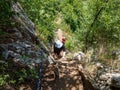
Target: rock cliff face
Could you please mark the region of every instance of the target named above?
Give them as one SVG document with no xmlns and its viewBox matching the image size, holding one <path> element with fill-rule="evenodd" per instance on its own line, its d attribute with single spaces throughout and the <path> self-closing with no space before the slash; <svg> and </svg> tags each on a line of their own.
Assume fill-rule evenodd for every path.
<svg viewBox="0 0 120 90">
<path fill-rule="evenodd" d="M 120 90 L 120 69 L 118 68 L 114 68 L 113 70 L 113 68 L 109 66 L 104 64 L 104 63 L 98 61 L 96 62 L 92 61 L 91 63 L 88 62 L 84 68 L 85 70 L 84 74 L 86 75 L 86 72 L 88 77 L 89 75 L 89 80 L 92 84 L 97 90 Z"/>
<path fill-rule="evenodd" d="M 6 29 L 0 29 L 6 33 L 6 34 L 0 36 L 0 52 L 1 56 L 5 58 L 6 60 L 11 59 L 24 65 L 34 66 L 35 63 L 38 63 L 47 59 L 47 54 L 45 54 L 43 50 L 35 45 L 40 43 L 40 42 L 37 37 L 35 30 L 35 26 L 33 22 L 28 18 L 26 13 L 25 13 L 23 9 L 19 3 L 12 2 L 12 10 L 15 14 L 11 17 L 14 22 L 15 22 L 17 26 L 15 27 L 6 27 Z"/>
<path fill-rule="evenodd" d="M 15 16 L 14 14 L 13 18 L 15 21 L 16 22 L 20 25 L 19 28 L 18 37 L 25 40 L 33 42 L 36 42 L 37 40 L 35 29 L 35 26 L 33 22 L 29 19 L 24 11 L 21 6 L 18 2 L 16 3 L 13 2 L 12 5 L 12 9 L 15 13 Z"/>
</svg>

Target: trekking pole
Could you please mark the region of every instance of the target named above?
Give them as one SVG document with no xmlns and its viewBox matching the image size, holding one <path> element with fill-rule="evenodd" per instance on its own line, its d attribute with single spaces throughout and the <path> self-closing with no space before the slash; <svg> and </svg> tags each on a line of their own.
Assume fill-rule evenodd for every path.
<svg viewBox="0 0 120 90">
<path fill-rule="evenodd" d="M 42 71 L 42 63 L 41 61 L 40 66 L 38 76 L 38 81 L 37 90 L 40 90 L 41 85 L 41 81 Z"/>
</svg>

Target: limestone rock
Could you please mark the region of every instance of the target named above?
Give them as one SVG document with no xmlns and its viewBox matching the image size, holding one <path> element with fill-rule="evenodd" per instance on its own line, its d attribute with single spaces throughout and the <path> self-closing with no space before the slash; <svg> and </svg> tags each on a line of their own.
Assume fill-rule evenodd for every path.
<svg viewBox="0 0 120 90">
<path fill-rule="evenodd" d="M 75 53 L 73 57 L 73 59 L 75 59 L 81 61 L 85 60 L 86 55 L 82 52 L 80 51 L 76 53 Z"/>
<path fill-rule="evenodd" d="M 107 81 L 107 84 L 114 87 L 119 88 L 120 88 L 120 74 L 118 73 L 107 73 L 105 74 L 100 76 L 100 79 L 103 80 Z"/>
</svg>

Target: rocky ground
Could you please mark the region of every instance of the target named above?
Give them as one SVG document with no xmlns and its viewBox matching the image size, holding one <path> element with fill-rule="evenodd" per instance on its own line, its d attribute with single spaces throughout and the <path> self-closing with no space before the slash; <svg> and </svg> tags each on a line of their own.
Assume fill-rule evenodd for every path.
<svg viewBox="0 0 120 90">
<path fill-rule="evenodd" d="M 59 72 L 59 79 L 58 77 L 54 80 L 55 79 L 51 80 L 48 79 L 50 79 L 50 75 L 49 74 L 47 78 L 46 75 L 42 75 L 46 78 L 43 78 L 42 86 L 42 90 L 84 90 L 82 79 L 82 78 L 79 73 L 79 71 L 77 67 L 77 63 L 75 63 L 75 61 L 61 59 L 56 61 L 57 65 L 58 69 L 57 67 L 58 71 L 56 73 L 58 74 Z M 50 71 L 51 73 L 52 75 L 52 71 Z"/>
</svg>

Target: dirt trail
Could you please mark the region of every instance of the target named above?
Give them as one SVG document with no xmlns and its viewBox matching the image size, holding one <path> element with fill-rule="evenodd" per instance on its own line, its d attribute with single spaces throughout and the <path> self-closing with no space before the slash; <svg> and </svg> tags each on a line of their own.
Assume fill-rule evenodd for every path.
<svg viewBox="0 0 120 90">
<path fill-rule="evenodd" d="M 83 84 L 82 79 L 80 75 L 77 67 L 77 63 L 75 61 L 71 60 L 67 60 L 59 59 L 61 60 L 57 60 L 57 62 L 58 66 L 57 64 L 59 71 L 59 79 L 54 80 L 49 78 L 53 78 L 54 76 L 52 70 L 51 72 L 47 72 L 44 76 L 42 82 L 42 89 L 40 90 L 84 90 L 83 88 Z M 49 66 L 48 68 L 50 69 Z"/>
</svg>

